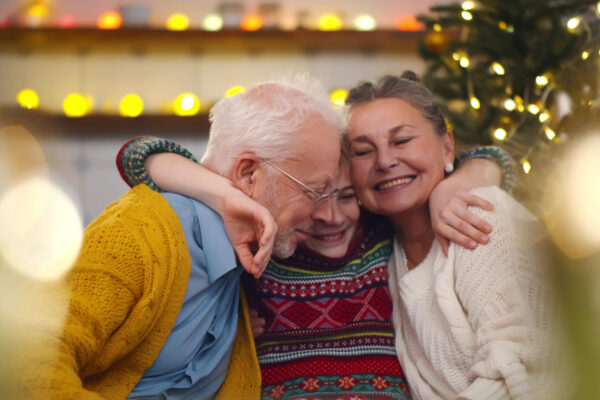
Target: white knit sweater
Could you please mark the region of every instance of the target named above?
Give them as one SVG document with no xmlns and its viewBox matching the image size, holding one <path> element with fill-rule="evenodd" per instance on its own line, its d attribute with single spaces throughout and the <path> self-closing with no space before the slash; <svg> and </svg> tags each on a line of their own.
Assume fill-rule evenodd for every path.
<svg viewBox="0 0 600 400">
<path fill-rule="evenodd" d="M 494 212 L 488 212 L 475 208 L 470 209 L 493 225 L 489 243 L 472 251 L 453 244 L 446 259 L 438 243 L 434 242 L 425 260 L 411 271 L 407 269 L 404 253 L 399 242 L 395 243 L 394 255 L 390 262 L 390 287 L 394 304 L 393 318 L 396 334 L 396 348 L 414 398 L 428 400 L 466 398 L 474 400 L 513 399 L 546 398 L 555 393 L 556 385 L 551 372 L 556 354 L 546 339 L 553 328 L 554 318 L 553 296 L 540 267 L 541 259 L 533 250 L 533 242 L 540 238 L 541 231 L 532 215 L 512 198 L 496 187 L 478 188 L 472 192 L 494 203 Z"/>
</svg>

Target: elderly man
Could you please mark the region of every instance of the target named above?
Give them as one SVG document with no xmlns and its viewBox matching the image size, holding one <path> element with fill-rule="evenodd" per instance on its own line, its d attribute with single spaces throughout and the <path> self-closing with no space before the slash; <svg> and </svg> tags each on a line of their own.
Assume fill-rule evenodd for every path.
<svg viewBox="0 0 600 400">
<path fill-rule="evenodd" d="M 44 345 L 58 346 L 56 352 L 40 352 L 24 358 L 36 363 L 26 365 L 22 379 L 28 396 L 39 398 L 83 399 L 88 398 L 210 398 L 258 398 L 260 390 L 260 371 L 253 356 L 247 321 L 238 324 L 238 312 L 247 319 L 245 307 L 240 308 L 240 277 L 244 269 L 237 265 L 233 246 L 245 247 L 255 236 L 237 232 L 238 238 L 228 239 L 224 222 L 207 204 L 216 210 L 227 206 L 221 203 L 205 204 L 173 193 L 159 194 L 140 184 L 109 207 L 87 228 L 80 256 L 65 280 L 70 292 L 70 306 L 63 332 L 55 338 L 44 338 Z M 261 84 L 240 95 L 222 100 L 211 109 L 211 130 L 204 164 L 230 180 L 235 188 L 262 204 L 272 214 L 276 224 L 274 254 L 285 258 L 293 253 L 298 242 L 306 238 L 311 228 L 311 215 L 331 212 L 328 197 L 338 164 L 341 120 L 329 105 L 326 95 L 305 82 L 295 81 Z M 257 228 L 263 248 L 254 257 L 247 248 L 242 264 L 257 277 L 270 257 L 268 222 Z M 283 174 L 282 170 L 294 176 L 295 181 Z"/>
</svg>

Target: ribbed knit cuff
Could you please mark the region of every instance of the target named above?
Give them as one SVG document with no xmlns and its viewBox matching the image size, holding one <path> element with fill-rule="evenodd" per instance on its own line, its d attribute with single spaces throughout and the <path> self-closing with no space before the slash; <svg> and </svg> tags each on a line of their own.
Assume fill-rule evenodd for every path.
<svg viewBox="0 0 600 400">
<path fill-rule="evenodd" d="M 117 156 L 116 163 L 122 178 L 128 185 L 132 187 L 138 184 L 143 183 L 147 185 L 153 190 L 161 192 L 148 174 L 144 167 L 144 163 L 147 157 L 154 153 L 163 153 L 168 152 L 178 154 L 195 162 L 198 162 L 191 152 L 178 144 L 174 142 L 156 137 L 150 136 L 141 136 L 133 139 L 124 144 Z"/>
<path fill-rule="evenodd" d="M 468 388 L 457 395 L 457 398 L 463 397 L 472 400 L 501 400 L 510 398 L 505 382 L 501 379 L 477 378 Z"/>
<path fill-rule="evenodd" d="M 515 186 L 517 173 L 517 164 L 510 154 L 504 149 L 494 146 L 481 146 L 479 147 L 475 147 L 458 157 L 459 162 L 462 163 L 470 159 L 477 158 L 481 158 L 495 161 L 501 169 L 502 179 L 500 187 L 507 192 L 510 193 L 514 186 Z"/>
</svg>

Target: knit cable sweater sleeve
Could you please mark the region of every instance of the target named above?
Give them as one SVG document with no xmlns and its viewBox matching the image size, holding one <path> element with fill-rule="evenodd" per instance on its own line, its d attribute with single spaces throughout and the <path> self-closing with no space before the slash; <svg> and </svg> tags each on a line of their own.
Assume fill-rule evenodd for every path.
<svg viewBox="0 0 600 400">
<path fill-rule="evenodd" d="M 472 399 L 505 398 L 507 391 L 512 399 L 529 399 L 532 380 L 541 379 L 536 369 L 543 367 L 549 350 L 545 346 L 552 312 L 550 291 L 541 274 L 539 255 L 534 251 L 535 240 L 541 233 L 533 217 L 521 206 L 498 188 L 491 187 L 478 189 L 473 192 L 494 203 L 494 211 L 489 213 L 473 207 L 474 212 L 489 222 L 494 228 L 489 243 L 472 251 L 454 245 L 456 255 L 455 270 L 455 289 L 475 337 L 470 340 L 473 360 L 471 372 L 475 377 L 471 385 L 457 396 Z M 552 382 L 543 382 L 548 386 Z"/>
<path fill-rule="evenodd" d="M 181 155 L 195 162 L 198 162 L 191 152 L 175 142 L 160 138 L 151 136 L 139 136 L 130 140 L 123 145 L 119 151 L 116 158 L 116 164 L 122 179 L 131 187 L 141 183 L 145 184 L 155 191 L 161 191 L 152 180 L 144 167 L 144 163 L 147 157 L 151 154 L 169 152 Z"/>
<path fill-rule="evenodd" d="M 70 301 L 62 331 L 52 332 L 42 330 L 35 332 L 27 344 L 31 346 L 23 357 L 21 377 L 24 398 L 47 399 L 74 399 L 125 398 L 140 378 L 144 370 L 151 366 L 172 326 L 185 291 L 185 282 L 179 273 L 171 273 L 175 269 L 182 269 L 185 276 L 185 261 L 175 245 L 168 246 L 169 242 L 180 241 L 180 248 L 184 249 L 184 242 L 173 235 L 169 238 L 169 220 L 149 207 L 149 201 L 156 203 L 162 197 L 141 186 L 109 208 L 86 229 L 79 257 L 64 281 Z M 153 194 L 153 198 L 134 196 L 142 192 Z M 161 298 L 170 292 L 169 301 Z M 140 214 L 130 214 L 133 207 Z"/>
</svg>

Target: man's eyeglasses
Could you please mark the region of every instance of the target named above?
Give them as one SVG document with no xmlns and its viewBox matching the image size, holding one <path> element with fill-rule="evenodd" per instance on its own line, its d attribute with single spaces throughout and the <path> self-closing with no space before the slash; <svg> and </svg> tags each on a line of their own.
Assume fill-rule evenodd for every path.
<svg viewBox="0 0 600 400">
<path fill-rule="evenodd" d="M 287 177 L 292 180 L 300 186 L 313 197 L 313 201 L 314 205 L 320 204 L 323 200 L 334 197 L 339 193 L 339 189 L 335 188 L 329 193 L 324 194 L 317 191 L 313 189 L 299 180 L 280 168 L 268 160 L 263 158 L 259 159 L 263 161 Z"/>
</svg>

